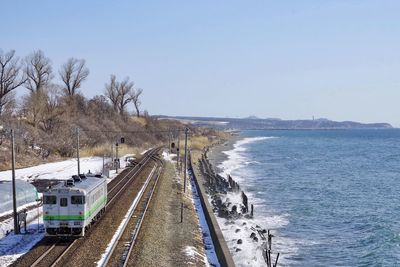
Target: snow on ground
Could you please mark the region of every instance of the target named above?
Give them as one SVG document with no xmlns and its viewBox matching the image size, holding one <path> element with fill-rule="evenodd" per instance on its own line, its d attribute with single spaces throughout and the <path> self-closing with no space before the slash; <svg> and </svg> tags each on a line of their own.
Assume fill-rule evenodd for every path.
<svg viewBox="0 0 400 267">
<path fill-rule="evenodd" d="M 27 220 L 33 220 L 27 227 L 27 233 L 23 233 L 24 229 L 21 230 L 23 234 L 19 235 L 16 235 L 12 232 L 6 235 L 7 231 L 13 230 L 13 219 L 6 220 L 0 223 L 0 262 L 0 266 L 10 266 L 13 262 L 26 253 L 38 242 L 44 237 L 44 232 L 42 216 L 38 216 L 39 220 L 34 218 L 37 214 L 37 209 L 28 212 Z M 39 211 L 41 215 L 41 210 L 39 210 Z"/>
<path fill-rule="evenodd" d="M 177 154 L 170 153 L 167 151 L 163 151 L 162 155 L 164 159 L 164 160 L 169 161 L 173 163 L 176 163 L 173 160 L 173 158 L 177 156 Z"/>
<path fill-rule="evenodd" d="M 29 208 L 38 204 L 38 202 L 30 202 L 32 203 L 28 203 L 18 207 L 17 210 L 17 212 L 21 211 L 26 208 L 26 209 L 30 209 Z M 8 211 L 0 213 L 0 217 L 9 215 L 10 214 L 14 211 L 11 210 L 8 210 Z M 39 195 L 41 195 L 40 192 Z M 0 237 L 1 239 L 1 235 Z"/>
<path fill-rule="evenodd" d="M 77 160 L 75 159 L 66 160 L 57 162 L 43 164 L 31 167 L 19 169 L 15 171 L 16 175 L 16 179 L 31 181 L 37 179 L 68 179 L 72 175 L 77 173 Z M 102 172 L 103 161 L 103 157 L 86 157 L 80 159 L 80 167 L 81 173 L 87 173 L 89 170 L 93 173 Z M 0 180 L 11 180 L 12 178 L 11 170 L 0 172 Z"/>
<path fill-rule="evenodd" d="M 6 236 L 10 233 L 11 233 L 14 227 L 13 222 L 13 218 L 9 218 L 0 222 L 0 240 Z M 40 218 L 42 213 L 42 209 L 40 206 L 39 208 L 35 208 L 27 212 L 27 222 L 35 223 L 40 223 L 41 218 Z M 38 222 L 37 218 L 39 217 L 39 222 Z"/>
<path fill-rule="evenodd" d="M 73 175 L 77 173 L 77 160 L 75 159 L 66 160 L 57 162 L 43 164 L 31 167 L 18 169 L 16 171 L 16 179 L 19 179 L 28 181 L 32 181 L 36 179 L 68 179 Z M 103 157 L 85 157 L 80 159 L 80 169 L 81 173 L 88 173 L 89 171 L 92 173 L 102 173 L 103 169 Z M 12 180 L 12 175 L 11 170 L 9 170 L 0 172 L 0 181 L 5 180 Z M 125 158 L 134 156 L 133 154 L 128 154 L 120 157 L 120 162 L 121 168 L 125 168 L 126 163 Z M 109 158 L 105 158 L 105 164 L 110 162 L 112 160 Z M 110 175 L 114 172 L 110 171 Z M 142 152 L 143 155 L 146 151 Z"/>
<path fill-rule="evenodd" d="M 145 155 L 144 154 L 154 148 L 150 148 L 146 150 L 145 149 L 142 153 L 141 151 L 141 155 Z"/>
<path fill-rule="evenodd" d="M 210 266 L 208 262 L 206 257 L 202 254 L 198 252 L 196 248 L 192 246 L 186 246 L 183 250 L 184 253 L 191 259 L 195 260 L 197 259 L 203 262 L 207 267 Z M 187 263 L 189 264 L 193 264 L 195 263 L 189 262 Z"/>
</svg>

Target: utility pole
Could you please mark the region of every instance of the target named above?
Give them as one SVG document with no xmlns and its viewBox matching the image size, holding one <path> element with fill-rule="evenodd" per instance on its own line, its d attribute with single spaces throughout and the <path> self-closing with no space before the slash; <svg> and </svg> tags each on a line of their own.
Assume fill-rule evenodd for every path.
<svg viewBox="0 0 400 267">
<path fill-rule="evenodd" d="M 116 145 L 116 157 L 115 161 L 116 165 L 116 173 L 118 173 L 119 158 L 118 155 L 118 142 L 117 140 L 115 147 Z"/>
<path fill-rule="evenodd" d="M 168 135 L 168 148 L 170 154 L 171 152 L 171 133 L 169 130 Z"/>
<path fill-rule="evenodd" d="M 177 148 L 177 168 L 180 175 L 180 168 L 179 164 L 180 160 L 180 132 L 178 129 L 178 140 L 177 145 L 178 143 Z"/>
<path fill-rule="evenodd" d="M 80 152 L 79 154 L 80 148 L 80 143 L 79 128 L 76 128 L 77 141 L 76 145 L 77 155 L 77 161 L 78 173 L 78 177 L 80 174 Z"/>
<path fill-rule="evenodd" d="M 188 133 L 189 129 L 187 127 L 185 130 L 185 146 L 184 163 L 184 193 L 186 193 L 186 187 L 187 171 L 187 149 Z"/>
<path fill-rule="evenodd" d="M 105 171 L 105 154 L 103 154 L 103 158 L 102 165 L 103 163 L 102 170 L 102 175 L 104 175 Z"/>
<path fill-rule="evenodd" d="M 110 155 L 111 159 L 111 163 L 114 164 L 114 145 L 115 144 L 111 143 L 111 151 Z"/>
<path fill-rule="evenodd" d="M 11 129 L 12 149 L 11 147 L 12 157 L 12 182 L 13 202 L 13 207 L 14 227 L 14 232 L 15 234 L 19 234 L 19 227 L 17 215 L 17 211 L 16 194 L 16 189 L 15 170 L 15 142 L 14 131 L 15 130 Z"/>
</svg>

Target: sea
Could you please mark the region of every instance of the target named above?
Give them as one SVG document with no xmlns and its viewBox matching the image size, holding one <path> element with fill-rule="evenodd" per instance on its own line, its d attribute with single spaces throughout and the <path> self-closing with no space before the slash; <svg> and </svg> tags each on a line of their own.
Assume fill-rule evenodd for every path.
<svg viewBox="0 0 400 267">
<path fill-rule="evenodd" d="M 223 175 L 231 174 L 248 196 L 249 202 L 255 206 L 254 219 L 229 222 L 220 218 L 218 220 L 235 262 L 239 266 L 266 266 L 262 255 L 261 242 L 254 242 L 248 237 L 251 227 L 259 226 L 272 231 L 272 257 L 274 261 L 279 251 L 278 266 L 400 266 L 400 129 L 388 129 L 386 130 L 292 130 L 246 131 L 241 133 L 233 148 L 223 152 L 226 156 L 218 167 Z M 230 200 L 240 202 L 240 195 L 229 194 Z M 243 244 L 238 244 L 237 239 L 243 239 Z"/>
</svg>

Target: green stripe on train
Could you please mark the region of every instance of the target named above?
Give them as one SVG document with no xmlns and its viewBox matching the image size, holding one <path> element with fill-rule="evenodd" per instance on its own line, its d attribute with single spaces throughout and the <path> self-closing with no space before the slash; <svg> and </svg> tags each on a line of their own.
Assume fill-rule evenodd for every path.
<svg viewBox="0 0 400 267">
<path fill-rule="evenodd" d="M 79 220 L 83 221 L 87 219 L 89 217 L 101 206 L 107 202 L 107 197 L 102 197 L 102 198 L 97 201 L 96 200 L 95 206 L 83 215 L 44 215 L 43 220 L 47 221 L 56 220 Z"/>
</svg>

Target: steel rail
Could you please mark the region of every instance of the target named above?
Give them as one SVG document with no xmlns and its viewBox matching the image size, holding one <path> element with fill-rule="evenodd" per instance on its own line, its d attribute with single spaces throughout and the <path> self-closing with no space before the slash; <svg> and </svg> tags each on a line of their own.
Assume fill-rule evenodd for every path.
<svg viewBox="0 0 400 267">
<path fill-rule="evenodd" d="M 55 245 L 59 243 L 57 242 L 54 244 L 44 253 L 37 259 L 36 259 L 34 263 L 32 263 L 31 267 L 33 267 L 37 266 L 51 251 L 57 246 Z"/>
<path fill-rule="evenodd" d="M 153 176 L 155 170 L 157 166 L 154 166 L 151 172 L 147 178 L 138 195 L 138 201 L 135 203 L 127 217 L 129 218 L 124 222 L 122 228 L 118 234 L 116 239 L 113 243 L 110 250 L 108 252 L 101 266 L 104 267 L 108 264 L 122 236 L 126 229 L 126 228 L 130 221 L 142 197 L 149 183 Z"/>
<path fill-rule="evenodd" d="M 109 194 L 116 189 L 119 184 L 128 177 L 131 176 L 132 172 L 135 172 L 137 167 L 138 169 L 139 167 L 139 171 L 143 165 L 144 164 L 146 164 L 148 160 L 158 148 L 151 150 L 146 153 L 144 157 L 138 164 L 139 165 L 134 166 L 127 174 L 125 174 L 123 178 L 121 178 L 119 182 L 112 188 L 108 191 L 108 195 Z M 135 176 L 137 172 L 136 173 L 132 175 Z"/>
<path fill-rule="evenodd" d="M 155 149 L 140 162 L 141 165 L 140 166 L 133 174 L 130 172 L 123 178 L 118 183 L 113 189 L 117 186 L 129 175 L 131 175 L 131 178 L 136 176 L 146 165 L 149 161 L 154 153 L 156 153 L 157 150 L 159 150 L 159 148 L 157 149 Z M 127 181 L 114 196 L 112 196 L 109 200 L 106 205 L 106 208 L 113 202 L 120 193 L 124 190 L 127 185 L 129 181 Z M 146 162 L 143 162 L 144 161 Z"/>
<path fill-rule="evenodd" d="M 51 267 L 53 267 L 57 265 L 66 254 L 67 254 L 77 241 L 79 239 L 75 239 L 72 243 L 68 245 L 68 246 L 58 258 L 57 256 L 57 258 L 51 265 Z"/>
<path fill-rule="evenodd" d="M 55 243 L 45 252 L 37 259 L 36 258 L 35 262 L 30 265 L 32 267 L 38 266 L 56 247 L 60 242 L 59 240 Z M 67 246 L 64 250 L 56 259 L 50 266 L 55 266 L 61 259 L 73 246 L 77 241 L 77 239 L 76 239 L 69 244 Z"/>
<path fill-rule="evenodd" d="M 131 255 L 139 233 L 141 229 L 145 216 L 149 207 L 155 191 L 155 189 L 158 183 L 160 177 L 162 173 L 164 167 L 164 163 L 162 160 L 158 159 L 161 163 L 156 180 L 151 189 L 151 192 L 146 204 L 145 208 L 140 219 L 140 221 L 135 233 L 129 246 L 129 249 L 125 257 L 124 264 L 123 262 L 123 267 L 129 266 L 128 265 L 129 259 Z"/>
</svg>

